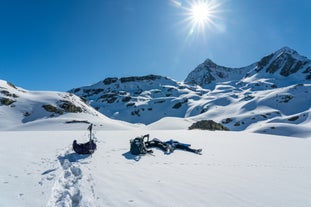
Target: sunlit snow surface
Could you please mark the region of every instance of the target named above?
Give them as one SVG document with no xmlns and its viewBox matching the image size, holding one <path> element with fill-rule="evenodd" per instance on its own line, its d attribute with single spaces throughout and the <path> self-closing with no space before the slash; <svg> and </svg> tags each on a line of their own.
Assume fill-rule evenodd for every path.
<svg viewBox="0 0 311 207">
<path fill-rule="evenodd" d="M 71 149 L 71 144 L 74 138 L 80 142 L 87 141 L 87 131 L 36 131 L 0 132 L 1 143 L 0 148 L 0 206 L 130 206 L 268 206 L 311 206 L 311 139 L 284 137 L 243 132 L 221 132 L 170 130 L 142 130 L 138 128 L 134 130 L 96 131 L 98 150 L 91 156 L 83 156 L 75 154 Z M 158 138 L 164 140 L 172 139 L 191 144 L 193 148 L 202 148 L 204 154 L 200 155 L 178 150 L 168 156 L 156 148 L 153 154 L 140 157 L 135 157 L 129 153 L 129 139 L 149 132 L 151 138 Z"/>
</svg>

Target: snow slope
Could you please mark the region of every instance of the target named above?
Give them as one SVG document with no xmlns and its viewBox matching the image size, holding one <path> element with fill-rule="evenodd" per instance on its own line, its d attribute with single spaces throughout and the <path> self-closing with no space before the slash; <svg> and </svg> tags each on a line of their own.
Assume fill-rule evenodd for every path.
<svg viewBox="0 0 311 207">
<path fill-rule="evenodd" d="M 81 142 L 86 140 L 87 135 L 86 131 L 36 131 L 0 132 L 1 143 L 0 148 L 0 206 L 51 206 L 55 207 L 66 206 L 80 206 L 84 207 L 101 206 L 218 206 L 234 207 L 253 206 L 261 207 L 272 206 L 285 206 L 306 207 L 311 206 L 311 140 L 283 137 L 242 132 L 219 132 L 172 130 L 168 131 L 150 130 L 110 131 L 96 131 L 98 150 L 91 156 L 79 156 L 71 151 L 71 143 L 74 138 Z M 151 137 L 156 137 L 163 140 L 173 139 L 187 143 L 191 143 L 193 148 L 203 148 L 203 154 L 199 155 L 177 150 L 173 154 L 167 155 L 155 148 L 153 154 L 140 157 L 133 157 L 129 152 L 129 139 L 149 132 Z"/>
<path fill-rule="evenodd" d="M 102 129 L 128 129 L 134 126 L 131 124 L 114 120 L 106 117 L 85 103 L 78 97 L 72 94 L 64 92 L 42 91 L 29 91 L 14 85 L 4 80 L 0 80 L 0 130 L 47 130 L 52 128 L 60 130 L 63 129 L 67 130 L 70 129 L 75 130 L 80 129 L 84 129 L 90 122 L 102 127 Z"/>
</svg>

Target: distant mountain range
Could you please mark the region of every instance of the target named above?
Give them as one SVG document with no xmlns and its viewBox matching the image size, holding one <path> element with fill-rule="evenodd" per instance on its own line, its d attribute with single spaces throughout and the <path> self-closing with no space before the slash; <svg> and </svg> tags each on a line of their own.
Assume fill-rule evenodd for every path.
<svg viewBox="0 0 311 207">
<path fill-rule="evenodd" d="M 52 105 L 65 112 L 67 111 L 61 107 L 62 101 L 70 101 L 81 108 L 84 113 L 96 113 L 81 101 L 77 102 L 79 96 L 85 102 L 107 117 L 132 123 L 140 123 L 152 126 L 157 122 L 168 117 L 177 117 L 190 122 L 206 119 L 211 119 L 224 125 L 234 131 L 246 130 L 252 132 L 258 132 L 284 135 L 295 134 L 296 130 L 308 131 L 310 127 L 311 85 L 311 61 L 288 47 L 284 47 L 277 51 L 248 66 L 240 68 L 232 68 L 220 66 L 208 59 L 191 71 L 184 81 L 179 82 L 169 78 L 157 75 L 151 75 L 119 78 L 113 77 L 107 78 L 93 85 L 74 88 L 67 94 L 58 93 L 59 98 L 54 100 Z M 32 120 L 40 117 L 33 114 L 23 120 Z M 0 98 L 9 98 L 7 92 L 1 92 Z M 24 116 L 27 110 L 20 111 Z M 19 100 L 11 95 L 13 101 Z M 37 107 L 42 111 L 42 105 Z M 6 106 L 2 104 L 0 109 Z M 56 112 L 50 113 L 49 117 Z M 75 97 L 68 94 L 75 94 Z M 33 107 L 31 111 L 36 111 Z"/>
</svg>

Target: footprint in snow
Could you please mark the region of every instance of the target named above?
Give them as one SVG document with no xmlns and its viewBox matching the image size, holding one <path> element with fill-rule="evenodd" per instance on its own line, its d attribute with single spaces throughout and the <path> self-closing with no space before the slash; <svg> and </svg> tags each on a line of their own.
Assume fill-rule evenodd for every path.
<svg viewBox="0 0 311 207">
<path fill-rule="evenodd" d="M 60 166 L 61 171 L 56 180 L 52 189 L 52 193 L 49 201 L 47 207 L 57 207 L 70 206 L 74 207 L 83 206 L 92 206 L 87 204 L 83 204 L 82 199 L 83 198 L 82 193 L 80 189 L 80 181 L 83 177 L 83 173 L 80 167 L 81 164 L 87 164 L 90 162 L 80 162 L 86 158 L 90 155 L 81 155 L 74 153 L 70 153 L 63 156 L 59 156 L 58 158 L 61 168 Z M 45 175 L 51 173 L 51 176 L 56 169 L 51 169 L 44 172 Z M 92 193 L 95 198 L 94 188 Z M 83 189 L 87 188 L 85 185 Z M 91 185 L 91 189 L 94 187 Z M 90 179 L 92 178 L 87 178 Z"/>
<path fill-rule="evenodd" d="M 58 159 L 61 166 L 61 172 L 56 180 L 52 189 L 52 194 L 47 206 L 51 207 L 53 206 L 57 207 L 68 206 L 79 206 L 82 199 L 82 195 L 79 187 L 79 181 L 83 175 L 80 165 L 77 161 L 81 159 L 86 158 L 86 156 L 82 156 L 82 157 L 74 153 L 70 153 L 72 154 L 67 154 L 63 156 L 59 156 Z M 53 180 L 53 173 L 57 168 L 54 169 L 51 169 L 44 172 L 43 175 L 49 174 Z"/>
</svg>

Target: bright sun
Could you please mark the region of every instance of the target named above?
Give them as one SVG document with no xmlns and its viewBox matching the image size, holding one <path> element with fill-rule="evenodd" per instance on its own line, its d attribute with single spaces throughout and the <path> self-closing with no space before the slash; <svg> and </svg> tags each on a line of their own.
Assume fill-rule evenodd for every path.
<svg viewBox="0 0 311 207">
<path fill-rule="evenodd" d="M 211 0 L 190 0 L 192 1 L 188 1 L 189 5 L 189 7 L 184 7 L 186 10 L 186 17 L 187 15 L 186 21 L 187 21 L 190 28 L 189 35 L 193 34 L 196 31 L 200 33 L 204 33 L 207 27 L 211 29 L 214 25 L 217 29 L 217 19 L 219 19 L 218 13 L 219 14 L 220 12 L 219 7 L 220 9 L 221 4 L 219 2 L 221 1 Z"/>
<path fill-rule="evenodd" d="M 190 10 L 192 21 L 193 19 L 194 23 L 198 23 L 200 24 L 205 22 L 209 20 L 210 16 L 210 8 L 208 4 L 206 3 L 200 2 L 196 4 L 193 4 Z"/>
</svg>

